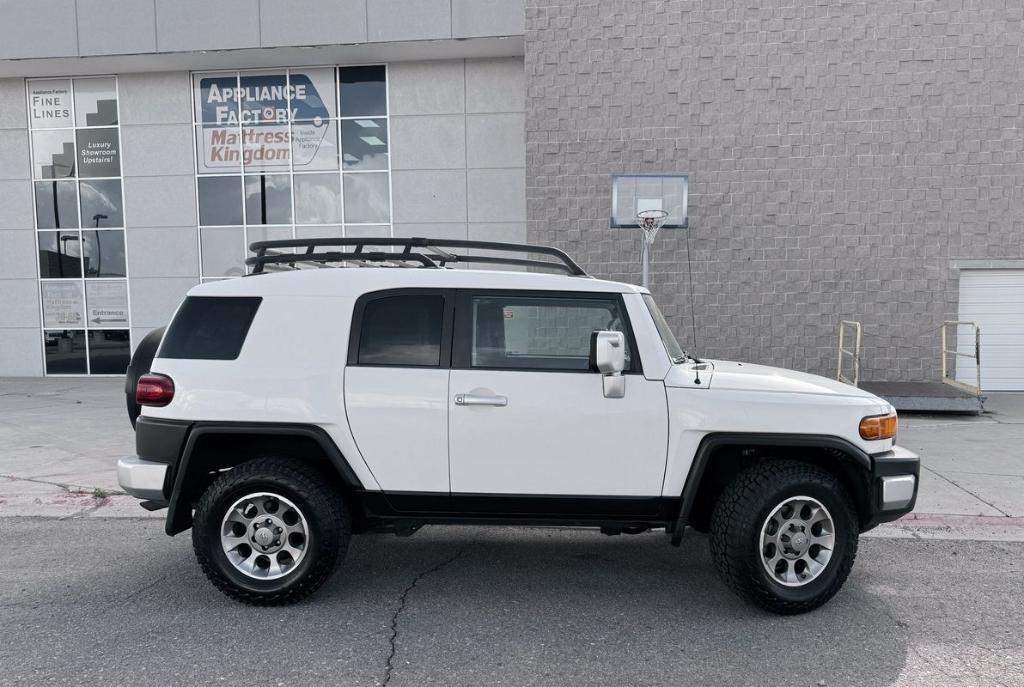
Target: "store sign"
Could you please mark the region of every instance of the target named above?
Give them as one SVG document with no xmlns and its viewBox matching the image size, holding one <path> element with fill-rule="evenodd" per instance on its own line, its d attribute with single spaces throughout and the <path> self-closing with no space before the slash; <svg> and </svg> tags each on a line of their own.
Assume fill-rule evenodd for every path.
<svg viewBox="0 0 1024 687">
<path fill-rule="evenodd" d="M 77 131 L 77 157 L 78 173 L 80 177 L 115 177 L 120 176 L 119 143 L 118 128 L 106 128 L 81 129 Z"/>
<path fill-rule="evenodd" d="M 128 325 L 128 304 L 126 284 L 122 281 L 114 282 L 97 282 L 89 281 L 86 286 L 87 296 L 87 319 L 90 327 L 123 327 Z"/>
<path fill-rule="evenodd" d="M 35 129 L 66 127 L 72 127 L 72 105 L 70 81 L 65 79 L 37 80 L 30 81 L 28 94 L 29 102 L 29 115 L 31 127 Z"/>
<path fill-rule="evenodd" d="M 44 327 L 50 329 L 79 328 L 83 327 L 83 296 L 81 283 L 77 281 L 62 280 L 41 282 Z"/>
<path fill-rule="evenodd" d="M 333 70 L 312 70 L 308 73 L 244 75 L 240 77 L 219 75 L 197 78 L 195 95 L 197 107 L 198 134 L 201 138 L 200 171 L 215 171 L 227 168 L 237 169 L 240 163 L 247 168 L 278 170 L 307 166 L 314 160 L 327 134 L 333 131 L 334 124 L 331 120 L 335 109 Z"/>
</svg>

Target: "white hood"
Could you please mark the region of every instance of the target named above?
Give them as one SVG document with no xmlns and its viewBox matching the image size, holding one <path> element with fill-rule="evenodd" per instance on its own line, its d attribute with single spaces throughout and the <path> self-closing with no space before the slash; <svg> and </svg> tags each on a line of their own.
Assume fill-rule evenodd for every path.
<svg viewBox="0 0 1024 687">
<path fill-rule="evenodd" d="M 817 375 L 780 368 L 748 363 L 714 360 L 704 360 L 707 369 L 700 372 L 703 387 L 718 390 L 726 390 L 794 393 L 862 398 L 881 401 L 872 394 L 853 386 Z M 693 388 L 694 365 L 676 365 L 665 380 L 668 386 Z"/>
</svg>

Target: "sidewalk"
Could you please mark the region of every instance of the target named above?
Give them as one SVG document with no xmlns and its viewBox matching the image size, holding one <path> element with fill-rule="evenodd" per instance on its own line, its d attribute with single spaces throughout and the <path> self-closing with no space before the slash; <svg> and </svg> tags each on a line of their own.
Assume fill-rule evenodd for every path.
<svg viewBox="0 0 1024 687">
<path fill-rule="evenodd" d="M 146 513 L 134 499 L 119 493 L 115 472 L 116 459 L 134 452 L 134 436 L 125 411 L 122 379 L 84 379 L 73 378 L 17 379 L 0 378 L 0 515 L 27 515 L 69 517 L 163 517 L 163 513 Z M 908 415 L 901 417 L 898 443 L 922 455 L 922 476 L 916 512 L 899 523 L 878 528 L 883 536 L 951 536 L 963 538 L 1024 540 L 1024 394 L 990 394 L 985 416 Z"/>
</svg>

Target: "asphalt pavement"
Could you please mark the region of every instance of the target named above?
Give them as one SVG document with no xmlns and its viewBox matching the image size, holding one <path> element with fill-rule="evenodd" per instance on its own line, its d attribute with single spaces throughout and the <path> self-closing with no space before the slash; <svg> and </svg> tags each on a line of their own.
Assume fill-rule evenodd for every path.
<svg viewBox="0 0 1024 687">
<path fill-rule="evenodd" d="M 728 593 L 713 572 L 705 536 L 688 535 L 681 549 L 671 547 L 663 534 L 611 537 L 573 529 L 427 528 L 410 538 L 357 536 L 346 560 L 322 591 L 299 606 L 255 609 L 227 600 L 205 581 L 194 562 L 188 535 L 166 538 L 157 520 L 77 519 L 60 523 L 36 518 L 0 519 L 4 549 L 0 593 L 3 639 L 0 643 L 0 685 L 421 685 L 807 685 L 907 686 L 1024 685 L 1024 543 L 864 539 L 853 573 L 839 595 L 818 611 L 798 617 L 772 617 Z"/>
<path fill-rule="evenodd" d="M 923 455 L 921 493 L 915 514 L 863 536 L 857 563 L 843 591 L 819 611 L 790 619 L 768 615 L 733 596 L 716 578 L 703 536 L 689 531 L 680 549 L 670 547 L 663 532 L 609 538 L 585 529 L 427 527 L 409 539 L 379 534 L 356 537 L 344 564 L 319 594 L 294 607 L 272 609 L 244 607 L 221 596 L 203 577 L 193 557 L 188 532 L 170 539 L 163 534 L 162 513 L 148 514 L 117 490 L 114 462 L 132 450 L 134 436 L 125 417 L 119 379 L 0 380 L 0 685 L 327 685 L 886 685 L 1024 685 L 1024 405 L 1024 394 L 993 394 L 984 417 L 902 416 L 899 442 Z"/>
</svg>

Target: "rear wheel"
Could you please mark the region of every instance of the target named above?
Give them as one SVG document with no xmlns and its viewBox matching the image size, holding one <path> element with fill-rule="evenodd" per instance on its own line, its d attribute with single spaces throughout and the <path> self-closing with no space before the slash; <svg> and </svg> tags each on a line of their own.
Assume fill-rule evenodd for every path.
<svg viewBox="0 0 1024 687">
<path fill-rule="evenodd" d="M 859 527 L 855 510 L 841 482 L 831 474 L 814 466 L 790 461 L 769 461 L 751 467 L 736 476 L 719 497 L 711 518 L 711 552 L 716 567 L 727 584 L 741 596 L 770 611 L 782 614 L 795 614 L 809 611 L 822 605 L 838 592 L 849 573 L 856 555 Z"/>
<path fill-rule="evenodd" d="M 204 573 L 225 594 L 241 602 L 258 605 L 282 605 L 296 602 L 313 593 L 326 581 L 345 552 L 351 535 L 350 519 L 338 493 L 326 485 L 324 476 L 304 464 L 281 458 L 264 458 L 245 463 L 219 476 L 204 493 L 196 507 L 193 529 L 193 547 Z"/>
</svg>

